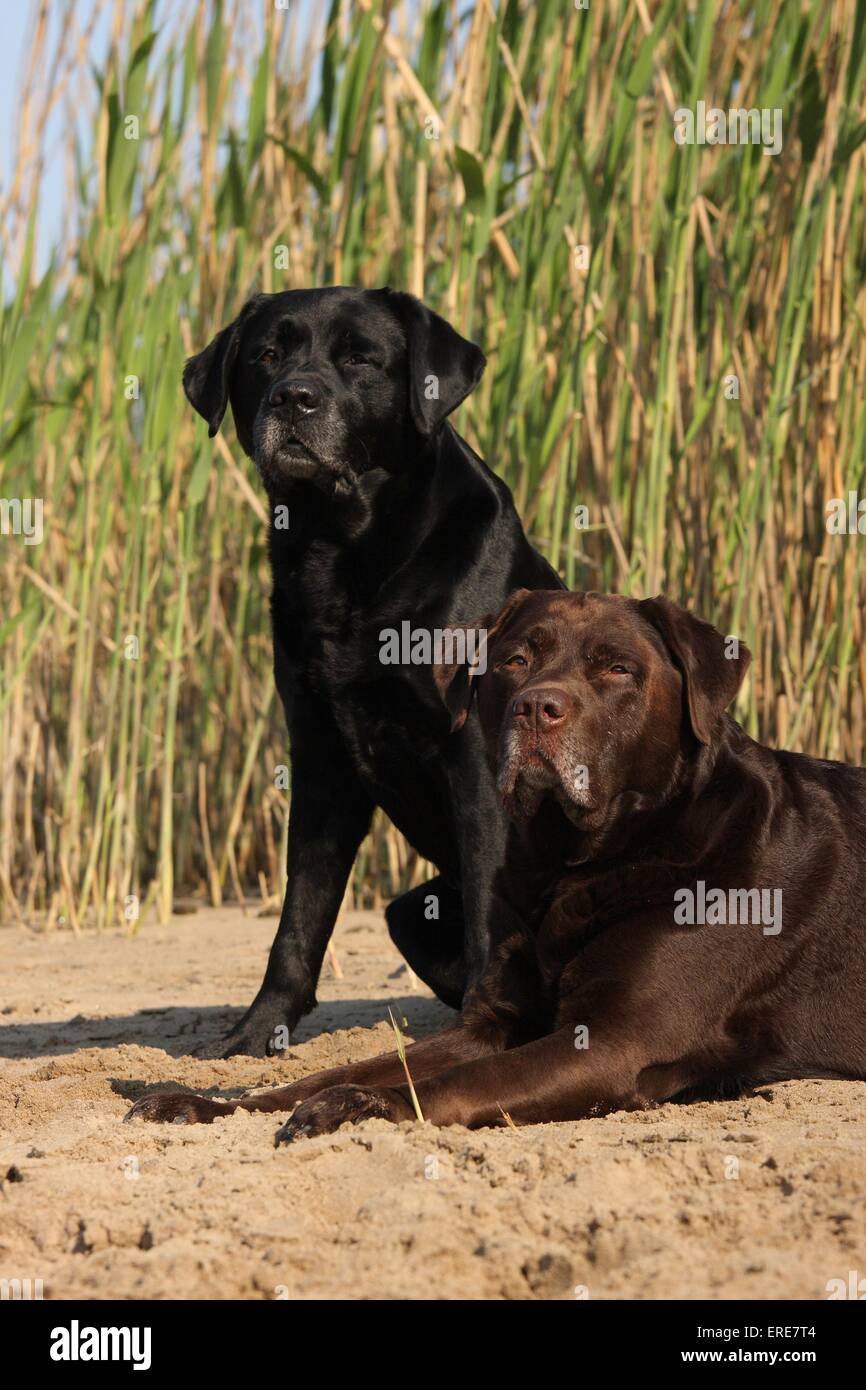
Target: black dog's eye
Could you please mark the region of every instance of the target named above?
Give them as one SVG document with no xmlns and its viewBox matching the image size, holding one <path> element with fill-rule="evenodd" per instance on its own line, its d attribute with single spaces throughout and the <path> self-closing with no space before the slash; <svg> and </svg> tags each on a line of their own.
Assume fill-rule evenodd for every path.
<svg viewBox="0 0 866 1390">
<path fill-rule="evenodd" d="M 352 353 L 344 359 L 344 365 L 353 366 L 372 365 L 369 358 L 359 353 Z"/>
<path fill-rule="evenodd" d="M 257 364 L 265 366 L 271 366 L 277 361 L 278 355 L 275 349 L 269 348 L 265 348 L 258 356 L 255 360 Z"/>
</svg>

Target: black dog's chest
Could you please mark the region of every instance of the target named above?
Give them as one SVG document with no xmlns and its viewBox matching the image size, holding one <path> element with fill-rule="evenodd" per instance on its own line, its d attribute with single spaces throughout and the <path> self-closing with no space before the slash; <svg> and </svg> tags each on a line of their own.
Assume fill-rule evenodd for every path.
<svg viewBox="0 0 866 1390">
<path fill-rule="evenodd" d="M 405 698 L 398 701 L 395 690 L 390 686 L 377 694 L 375 686 L 352 690 L 331 699 L 331 708 L 344 742 L 349 748 L 356 771 L 367 784 L 399 787 L 410 784 L 421 768 L 430 769 L 439 748 L 439 741 L 432 737 L 421 706 L 413 715 L 411 708 L 414 698 L 410 687 L 403 693 Z M 399 703 L 403 709 L 394 708 Z"/>
<path fill-rule="evenodd" d="M 303 689 L 328 710 L 360 781 L 397 824 L 405 824 L 409 807 L 417 804 L 419 795 L 428 797 L 428 804 L 441 803 L 443 782 L 437 761 L 449 726 L 435 689 L 429 667 L 389 664 L 380 660 L 382 648 L 382 618 L 373 618 L 344 594 L 338 601 L 332 593 L 316 607 L 301 585 L 306 602 L 289 606 L 275 594 L 274 613 L 278 683 L 291 728 L 293 703 Z"/>
<path fill-rule="evenodd" d="M 410 681 L 397 675 L 388 681 L 350 687 L 332 699 L 332 713 L 359 780 L 370 795 L 420 854 L 438 865 L 444 871 L 455 872 L 454 813 L 449 787 L 439 758 L 440 742 L 431 732 L 431 720 Z"/>
<path fill-rule="evenodd" d="M 363 583 L 360 572 L 342 573 L 346 560 L 323 545 L 314 546 L 289 578 L 292 588 L 274 594 L 274 636 L 282 644 L 292 686 L 300 681 L 331 711 L 359 772 L 366 777 L 380 777 L 386 768 L 427 761 L 437 756 L 449 725 L 435 688 L 429 666 L 393 659 L 410 655 L 393 641 L 404 625 L 398 616 L 377 600 L 375 586 Z M 432 622 L 428 614 L 415 617 L 415 626 Z"/>
</svg>

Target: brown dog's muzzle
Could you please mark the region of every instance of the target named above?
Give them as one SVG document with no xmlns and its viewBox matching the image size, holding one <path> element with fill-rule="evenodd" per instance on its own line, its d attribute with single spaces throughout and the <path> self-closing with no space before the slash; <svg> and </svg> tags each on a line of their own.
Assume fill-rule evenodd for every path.
<svg viewBox="0 0 866 1390">
<path fill-rule="evenodd" d="M 566 692 L 556 686 L 544 686 L 522 691 L 514 700 L 512 706 L 512 716 L 516 726 L 520 729 L 532 730 L 536 735 L 553 730 L 564 723 L 568 715 L 570 702 Z"/>
<path fill-rule="evenodd" d="M 510 815 L 518 819 L 533 815 L 544 796 L 551 795 L 561 804 L 569 806 L 584 799 L 582 792 L 572 784 L 574 768 L 578 761 L 573 747 L 575 716 L 579 705 L 564 686 L 556 684 L 540 684 L 527 687 L 515 694 L 508 704 L 500 735 L 498 753 L 497 784 Z"/>
</svg>

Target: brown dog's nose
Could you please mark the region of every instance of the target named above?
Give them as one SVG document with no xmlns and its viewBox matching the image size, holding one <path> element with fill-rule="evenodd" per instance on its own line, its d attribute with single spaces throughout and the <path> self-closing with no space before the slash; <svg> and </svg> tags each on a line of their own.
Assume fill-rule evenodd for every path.
<svg viewBox="0 0 866 1390">
<path fill-rule="evenodd" d="M 290 378 L 274 384 L 268 398 L 270 406 L 275 408 L 289 406 L 303 414 L 311 414 L 322 404 L 322 391 L 316 384 L 301 378 Z"/>
<path fill-rule="evenodd" d="M 512 712 L 515 719 L 534 724 L 537 729 L 551 728 L 559 724 L 565 719 L 567 711 L 567 699 L 564 692 L 554 687 L 537 687 L 523 692 L 513 700 Z"/>
</svg>

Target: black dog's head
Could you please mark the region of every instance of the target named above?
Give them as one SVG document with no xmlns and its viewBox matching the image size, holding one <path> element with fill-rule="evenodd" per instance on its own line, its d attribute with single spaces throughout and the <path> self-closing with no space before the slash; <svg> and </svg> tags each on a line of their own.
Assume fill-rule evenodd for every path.
<svg viewBox="0 0 866 1390">
<path fill-rule="evenodd" d="M 486 362 L 483 353 L 414 297 L 388 289 L 370 290 L 336 287 L 255 296 L 201 353 L 187 361 L 183 382 L 188 399 L 216 434 L 230 399 L 240 444 L 254 460 L 268 492 L 279 494 L 288 483 L 307 479 L 325 491 L 350 491 L 360 476 L 374 467 L 396 472 L 432 437 L 448 415 L 478 384 Z"/>
<path fill-rule="evenodd" d="M 514 820 L 529 821 L 544 800 L 552 798 L 581 830 L 609 830 L 620 814 L 663 804 L 699 749 L 716 741 L 725 709 L 737 693 L 751 656 L 743 644 L 728 652 L 725 638 L 715 628 L 661 596 L 643 601 L 605 594 L 516 590 L 497 617 L 480 625 L 488 631 L 484 669 L 456 662 L 436 668 L 434 675 L 457 728 L 464 722 L 475 688 L 478 692 L 479 712 L 490 760 L 505 807 Z"/>
</svg>

